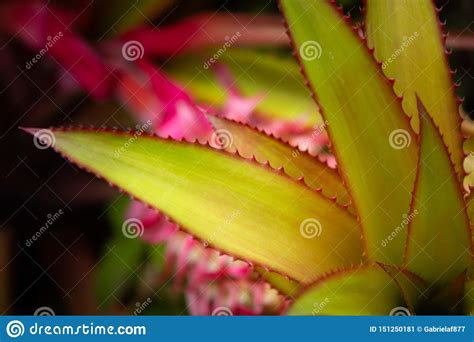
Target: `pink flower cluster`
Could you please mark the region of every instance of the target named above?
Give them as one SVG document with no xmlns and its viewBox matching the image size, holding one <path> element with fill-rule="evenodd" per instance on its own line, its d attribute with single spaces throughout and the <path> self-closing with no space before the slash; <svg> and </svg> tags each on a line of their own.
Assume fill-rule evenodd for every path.
<svg viewBox="0 0 474 342">
<path fill-rule="evenodd" d="M 164 279 L 172 278 L 174 290 L 180 290 L 184 289 L 187 301 L 189 312 L 194 315 L 224 315 L 246 315 L 277 314 L 285 310 L 289 302 L 274 289 L 253 274 L 252 268 L 247 263 L 219 253 L 211 248 L 206 248 L 204 244 L 196 240 L 191 236 L 181 231 L 173 224 L 155 210 L 148 208 L 138 201 L 134 201 L 130 204 L 127 214 L 127 218 L 141 219 L 144 229 L 142 239 L 151 244 L 166 243 L 165 265 L 162 275 Z"/>
</svg>

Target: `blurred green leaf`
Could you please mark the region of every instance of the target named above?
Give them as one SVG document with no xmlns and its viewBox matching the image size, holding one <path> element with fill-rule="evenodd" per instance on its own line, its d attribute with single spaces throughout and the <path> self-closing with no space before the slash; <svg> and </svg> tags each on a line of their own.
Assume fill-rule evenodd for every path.
<svg viewBox="0 0 474 342">
<path fill-rule="evenodd" d="M 108 215 L 112 228 L 112 239 L 105 244 L 103 257 L 100 260 L 96 272 L 96 292 L 99 308 L 103 309 L 112 304 L 133 286 L 134 281 L 136 281 L 136 273 L 140 269 L 140 265 L 145 254 L 147 245 L 137 238 L 133 239 L 128 238 L 123 234 L 122 229 L 125 219 L 125 212 L 130 199 L 122 195 L 112 205 Z"/>
<path fill-rule="evenodd" d="M 322 122 L 318 109 L 309 92 L 299 71 L 297 63 L 290 57 L 278 56 L 273 54 L 251 49 L 229 49 L 217 60 L 216 64 L 224 64 L 230 71 L 233 77 L 234 85 L 241 91 L 244 96 L 251 96 L 262 95 L 262 100 L 256 110 L 266 117 L 277 119 L 294 120 L 300 118 L 308 119 L 309 126 Z M 227 99 L 227 94 L 223 85 L 218 79 L 212 65 L 206 69 L 205 65 L 216 51 L 210 50 L 179 57 L 167 64 L 166 71 L 198 100 L 216 107 L 222 107 Z"/>
</svg>

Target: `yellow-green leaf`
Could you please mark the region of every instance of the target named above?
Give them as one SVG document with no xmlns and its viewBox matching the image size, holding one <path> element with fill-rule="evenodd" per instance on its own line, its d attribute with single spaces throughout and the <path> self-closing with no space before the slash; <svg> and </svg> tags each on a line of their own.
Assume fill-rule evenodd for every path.
<svg viewBox="0 0 474 342">
<path fill-rule="evenodd" d="M 307 120 L 309 126 L 322 123 L 317 107 L 311 96 L 298 69 L 298 65 L 294 60 L 281 56 L 276 56 L 249 49 L 231 49 L 221 56 L 217 62 L 226 66 L 234 78 L 234 86 L 240 90 L 244 96 L 262 96 L 261 101 L 255 109 L 265 117 L 289 121 L 299 119 Z M 167 64 L 166 70 L 172 78 L 180 83 L 198 100 L 210 105 L 217 107 L 223 106 L 228 96 L 223 85 L 219 81 L 213 68 L 203 68 L 204 64 L 215 51 L 200 53 L 195 53 L 179 57 Z"/>
<path fill-rule="evenodd" d="M 446 148 L 436 126 L 420 102 L 419 106 L 420 118 L 420 149 L 417 175 L 409 219 L 408 235 L 405 256 L 407 268 L 415 273 L 420 275 L 432 285 L 442 287 L 449 283 L 468 267 L 470 258 L 471 244 L 471 234 L 467 214 L 460 184 L 459 184 Z"/>
<path fill-rule="evenodd" d="M 417 142 L 399 101 L 370 54 L 365 45 L 329 1 L 313 0 L 282 0 L 281 5 L 295 49 L 310 85 L 314 91 L 324 119 L 328 121 L 328 131 L 332 144 L 332 149 L 338 162 L 338 168 L 347 185 L 361 220 L 369 258 L 386 263 L 401 264 L 406 231 L 402 230 L 383 247 L 385 241 L 400 224 L 408 210 L 416 171 L 416 158 Z"/>
<path fill-rule="evenodd" d="M 295 301 L 289 309 L 289 314 L 294 315 L 404 315 L 410 314 L 409 310 L 397 283 L 380 265 L 366 265 L 359 267 L 340 271 L 329 275 L 319 280 L 313 285 L 304 291 Z"/>
<path fill-rule="evenodd" d="M 382 62 L 382 66 L 386 75 L 395 80 L 394 88 L 398 95 L 403 95 L 403 106 L 407 114 L 411 116 L 414 129 L 418 132 L 419 126 L 418 114 L 415 93 L 418 95 L 439 128 L 447 145 L 459 176 L 462 177 L 462 138 L 460 129 L 461 121 L 458 108 L 458 104 L 439 26 L 439 20 L 432 0 L 367 0 L 367 14 L 366 23 L 369 46 L 374 48 L 377 59 Z"/>
<path fill-rule="evenodd" d="M 465 284 L 464 299 L 464 313 L 470 315 L 470 316 L 474 316 L 474 280 L 472 279 L 468 279 Z"/>
<path fill-rule="evenodd" d="M 259 274 L 264 279 L 268 282 L 276 289 L 287 297 L 292 298 L 301 290 L 302 284 L 299 283 L 277 273 L 269 271 L 261 267 L 256 267 L 256 270 Z"/>
<path fill-rule="evenodd" d="M 426 301 L 429 297 L 432 291 L 429 287 L 428 283 L 423 279 L 416 275 L 404 269 L 387 265 L 383 265 L 384 270 L 392 276 L 399 286 L 405 300 L 407 304 L 407 308 L 412 312 L 417 312 Z"/>
<path fill-rule="evenodd" d="M 246 158 L 253 158 L 262 163 L 268 162 L 274 168 L 283 167 L 286 174 L 296 179 L 304 177 L 305 184 L 314 189 L 321 189 L 321 193 L 329 198 L 335 198 L 341 205 L 347 205 L 350 201 L 348 195 L 336 170 L 330 168 L 305 152 L 301 152 L 298 148 L 290 145 L 258 129 L 245 124 L 211 115 L 206 116 L 216 130 L 216 138 L 221 138 L 223 142 L 227 142 L 222 147 L 231 152 L 239 151 L 240 155 Z M 300 289 L 301 285 L 278 274 L 257 266 L 256 271 L 277 290 L 290 297 L 294 296 Z"/>
<path fill-rule="evenodd" d="M 201 145 L 162 139 L 137 132 L 133 133 L 71 129 L 67 130 L 54 130 L 55 149 L 72 161 L 82 166 L 146 203 L 161 210 L 187 231 L 200 239 L 205 240 L 212 246 L 224 252 L 270 268 L 303 283 L 311 282 L 318 276 L 334 268 L 361 261 L 362 257 L 362 247 L 359 228 L 353 216 L 344 208 L 284 174 L 259 163 Z"/>
<path fill-rule="evenodd" d="M 339 204 L 347 205 L 350 201 L 347 191 L 344 186 L 341 179 L 336 170 L 329 168 L 326 164 L 321 162 L 307 153 L 299 150 L 298 147 L 294 147 L 272 136 L 268 135 L 264 132 L 250 126 L 211 115 L 207 115 L 208 119 L 217 131 L 216 137 L 226 138 L 228 143 L 225 147 L 229 151 L 234 152 L 238 150 L 240 154 L 246 158 L 250 158 L 255 157 L 257 161 L 263 163 L 268 162 L 275 170 L 283 166 L 285 173 L 296 179 L 304 177 L 304 182 L 313 189 L 321 190 L 322 194 L 329 198 L 336 198 Z"/>
</svg>

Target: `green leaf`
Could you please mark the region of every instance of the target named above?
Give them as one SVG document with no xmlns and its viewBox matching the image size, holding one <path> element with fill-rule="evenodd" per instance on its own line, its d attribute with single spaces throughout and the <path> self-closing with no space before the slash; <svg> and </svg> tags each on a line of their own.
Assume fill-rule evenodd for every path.
<svg viewBox="0 0 474 342">
<path fill-rule="evenodd" d="M 235 121 L 229 120 L 212 115 L 207 115 L 208 119 L 216 130 L 222 135 L 227 135 L 230 143 L 226 146 L 226 150 L 233 152 L 238 150 L 241 156 L 248 158 L 255 157 L 257 161 L 264 163 L 268 161 L 273 168 L 277 168 L 284 167 L 285 173 L 294 178 L 304 177 L 305 184 L 314 189 L 322 189 L 321 193 L 329 198 L 337 198 L 338 203 L 345 205 L 349 203 L 350 200 L 337 171 L 330 168 L 305 152 L 298 151 L 298 148 L 291 146 L 258 129 Z M 285 278 L 285 277 L 276 273 L 268 271 L 261 267 L 257 267 L 256 271 L 275 288 L 284 294 L 290 297 L 294 296 L 301 288 L 300 284 Z"/>
<path fill-rule="evenodd" d="M 317 106 L 311 98 L 310 93 L 306 87 L 297 65 L 293 60 L 282 56 L 277 56 L 250 49 L 230 49 L 218 59 L 218 63 L 225 65 L 234 76 L 235 86 L 246 96 L 262 95 L 263 99 L 255 109 L 265 117 L 287 120 L 294 120 L 300 118 L 307 119 L 309 126 L 322 123 Z M 216 107 L 220 107 L 224 105 L 227 95 L 223 86 L 217 79 L 215 71 L 211 68 L 205 69 L 203 65 L 215 51 L 195 53 L 179 57 L 167 64 L 166 70 L 172 78 L 182 84 L 198 100 Z"/>
<path fill-rule="evenodd" d="M 380 265 L 365 265 L 336 272 L 328 275 L 320 279 L 310 287 L 305 290 L 295 301 L 290 308 L 288 313 L 291 315 L 387 315 L 397 313 L 405 313 L 409 312 L 408 308 L 397 283 Z"/>
<path fill-rule="evenodd" d="M 462 172 L 462 137 L 460 129 L 461 121 L 458 108 L 458 104 L 440 29 L 440 23 L 432 0 L 368 0 L 366 21 L 368 44 L 375 49 L 374 54 L 381 63 L 386 75 L 395 80 L 394 89 L 398 95 L 403 95 L 403 106 L 406 112 L 411 118 L 415 131 L 419 132 L 419 119 L 415 93 L 420 98 L 442 134 L 450 152 L 457 172 L 461 178 Z"/>
<path fill-rule="evenodd" d="M 138 239 L 129 239 L 123 234 L 122 227 L 125 220 L 124 213 L 129 202 L 127 198 L 123 196 L 114 201 L 111 205 L 108 214 L 113 230 L 113 235 L 110 241 L 106 242 L 102 256 L 96 270 L 96 294 L 99 308 L 106 308 L 110 305 L 115 303 L 116 298 L 120 298 L 125 292 L 131 288 L 136 280 L 136 272 L 142 267 L 141 263 L 146 251 L 146 245 Z"/>
<path fill-rule="evenodd" d="M 226 253 L 266 266 L 303 283 L 311 282 L 323 273 L 335 268 L 361 261 L 363 252 L 358 225 L 353 216 L 344 208 L 282 173 L 253 161 L 197 144 L 173 141 L 145 135 L 141 132 L 132 133 L 76 129 L 62 130 L 54 130 L 55 149 L 71 160 L 135 196 L 141 201 L 161 210 L 187 231 Z"/>
<path fill-rule="evenodd" d="M 138 240 L 132 240 L 124 238 L 116 238 L 106 243 L 106 247 L 97 270 L 96 277 L 97 281 L 96 286 L 98 304 L 100 308 L 105 308 L 110 304 L 114 304 L 117 298 L 119 298 L 128 290 L 132 287 L 137 278 L 136 274 L 141 267 L 141 263 L 145 254 L 146 249 L 146 245 L 142 242 Z"/>
<path fill-rule="evenodd" d="M 464 297 L 464 313 L 470 315 L 470 316 L 474 316 L 474 279 L 468 279 L 465 284 Z"/>
<path fill-rule="evenodd" d="M 463 301 L 465 294 L 466 272 L 462 272 L 461 274 L 439 291 L 434 293 L 424 305 L 420 311 L 420 314 L 439 315 L 459 315 L 463 314 Z"/>
<path fill-rule="evenodd" d="M 404 242 L 406 237 L 406 231 L 402 230 L 383 248 L 383 243 L 400 223 L 408 210 L 415 176 L 417 142 L 399 102 L 389 84 L 382 74 L 363 42 L 328 1 L 312 0 L 282 0 L 281 5 L 295 49 L 309 83 L 315 94 L 323 117 L 328 123 L 328 133 L 332 143 L 332 149 L 338 162 L 338 169 L 347 186 L 359 215 L 370 259 L 398 265 L 402 263 Z"/>
<path fill-rule="evenodd" d="M 272 136 L 268 135 L 264 132 L 250 126 L 211 115 L 206 116 L 216 130 L 222 135 L 227 135 L 231 143 L 225 148 L 229 151 L 234 152 L 238 150 L 240 155 L 246 158 L 250 158 L 255 157 L 257 161 L 264 163 L 268 161 L 271 166 L 276 169 L 283 167 L 286 174 L 296 179 L 304 177 L 304 183 L 313 189 L 321 190 L 322 194 L 329 198 L 336 198 L 339 204 L 345 205 L 349 203 L 350 199 L 341 179 L 336 170 L 330 168 L 325 164 L 305 152 L 301 152 L 298 147 L 294 147 Z"/>
<path fill-rule="evenodd" d="M 301 284 L 285 277 L 279 274 L 274 272 L 268 271 L 261 267 L 256 267 L 256 271 L 260 274 L 260 276 L 264 279 L 280 292 L 290 298 L 292 298 L 301 290 L 302 286 Z"/>
<path fill-rule="evenodd" d="M 409 218 L 408 235 L 405 256 L 407 268 L 415 273 L 420 275 L 432 285 L 441 287 L 445 286 L 467 268 L 470 260 L 471 240 L 471 234 L 461 188 L 459 184 L 447 150 L 435 125 L 420 101 L 419 105 L 420 119 L 420 149 L 417 176 Z"/>
<path fill-rule="evenodd" d="M 412 312 L 418 312 L 422 306 L 426 301 L 429 297 L 432 291 L 429 287 L 428 283 L 423 279 L 416 275 L 406 270 L 401 268 L 383 265 L 384 270 L 396 281 L 399 286 L 405 300 L 407 304 L 407 308 Z"/>
<path fill-rule="evenodd" d="M 148 256 L 153 267 L 160 271 L 160 273 L 163 269 L 165 264 L 166 248 L 166 244 L 164 243 L 160 243 L 162 244 L 152 245 L 148 246 L 148 251 L 149 255 Z"/>
</svg>

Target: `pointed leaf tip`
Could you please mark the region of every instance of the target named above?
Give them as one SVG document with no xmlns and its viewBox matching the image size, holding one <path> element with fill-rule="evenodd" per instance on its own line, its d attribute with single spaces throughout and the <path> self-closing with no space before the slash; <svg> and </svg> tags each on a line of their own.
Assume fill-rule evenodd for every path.
<svg viewBox="0 0 474 342">
<path fill-rule="evenodd" d="M 187 232 L 228 254 L 271 269 L 303 283 L 312 282 L 321 274 L 335 268 L 361 262 L 363 251 L 359 228 L 355 219 L 347 210 L 281 172 L 249 159 L 244 159 L 235 154 L 214 149 L 207 145 L 187 143 L 129 132 L 88 129 L 54 130 L 55 149 L 70 160 L 151 206 L 159 209 Z"/>
<path fill-rule="evenodd" d="M 22 130 L 23 131 L 32 135 L 37 134 L 35 133 L 41 130 L 40 128 L 26 127 L 19 126 L 18 129 Z"/>
<path fill-rule="evenodd" d="M 405 217 L 404 221 L 408 226 L 408 230 L 405 254 L 405 262 L 408 269 L 420 275 L 436 288 L 446 286 L 468 266 L 471 252 L 471 233 L 462 192 L 455 170 L 442 136 L 439 130 L 420 99 L 418 99 L 417 104 L 419 113 L 420 131 L 420 146 L 416 179 L 410 210 L 410 214 Z"/>
</svg>

